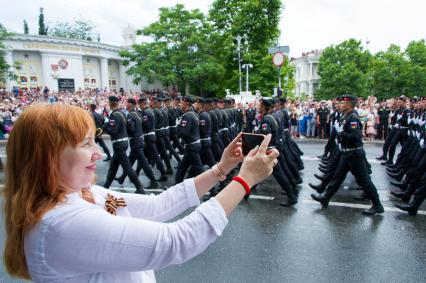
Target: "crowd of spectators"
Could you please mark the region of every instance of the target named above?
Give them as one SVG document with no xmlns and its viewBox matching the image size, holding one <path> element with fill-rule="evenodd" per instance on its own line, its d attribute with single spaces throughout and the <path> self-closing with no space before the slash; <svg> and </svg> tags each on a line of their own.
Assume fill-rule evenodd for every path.
<svg viewBox="0 0 426 283">
<path fill-rule="evenodd" d="M 142 93 L 149 94 L 158 94 L 161 90 L 156 90 L 134 93 L 133 92 L 125 93 L 122 89 L 117 92 L 113 91 L 91 90 L 80 90 L 73 92 L 53 92 L 46 88 L 40 89 L 25 90 L 14 88 L 10 93 L 0 88 L 0 139 L 7 139 L 9 133 L 13 126 L 14 122 L 22 111 L 32 103 L 37 102 L 45 102 L 52 103 L 59 102 L 79 106 L 85 108 L 90 104 L 96 104 L 99 110 L 105 114 L 109 112 L 108 97 L 111 95 L 127 96 L 132 97 L 138 96 Z M 298 99 L 294 100 L 289 100 L 288 107 L 290 115 L 291 131 L 291 135 L 295 138 L 320 138 L 324 139 L 328 137 L 330 130 L 330 116 L 334 111 L 333 101 L 329 100 L 319 101 L 311 100 L 303 101 Z M 378 109 L 391 104 L 387 102 L 378 102 L 375 97 L 369 97 L 368 99 L 359 101 L 357 110 L 363 123 L 364 135 L 365 139 L 371 140 L 383 138 L 377 132 L 379 124 Z"/>
</svg>

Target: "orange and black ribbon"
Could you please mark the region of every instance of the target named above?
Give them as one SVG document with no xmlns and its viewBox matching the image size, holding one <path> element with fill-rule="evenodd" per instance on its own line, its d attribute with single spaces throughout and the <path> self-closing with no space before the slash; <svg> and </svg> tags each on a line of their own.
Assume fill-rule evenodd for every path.
<svg viewBox="0 0 426 283">
<path fill-rule="evenodd" d="M 116 215 L 116 209 L 120 207 L 126 207 L 127 205 L 125 202 L 124 198 L 117 198 L 112 195 L 108 193 L 107 195 L 107 199 L 105 202 L 105 207 L 108 213 L 113 214 L 111 215 Z"/>
</svg>

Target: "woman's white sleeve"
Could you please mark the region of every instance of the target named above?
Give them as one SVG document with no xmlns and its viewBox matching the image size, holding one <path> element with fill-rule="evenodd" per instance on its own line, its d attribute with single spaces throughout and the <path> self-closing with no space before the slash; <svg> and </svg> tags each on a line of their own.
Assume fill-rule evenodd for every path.
<svg viewBox="0 0 426 283">
<path fill-rule="evenodd" d="M 138 219 L 115 216 L 111 215 L 100 209 L 92 208 L 83 208 L 79 210 L 66 213 L 48 223 L 48 228 L 44 230 L 43 239 L 44 251 L 46 263 L 58 273 L 73 273 L 125 271 L 129 272 L 164 268 L 172 264 L 180 264 L 199 254 L 220 236 L 228 222 L 223 207 L 213 198 L 198 207 L 189 215 L 178 221 L 171 223 L 161 223 Z"/>
<path fill-rule="evenodd" d="M 200 203 L 195 187 L 194 178 L 187 179 L 183 182 L 169 188 L 161 194 L 155 195 L 154 194 L 148 195 L 131 194 L 127 193 L 112 192 L 100 187 L 96 187 L 110 193 L 116 197 L 122 197 L 126 200 L 127 207 L 132 217 L 163 222 L 174 218 L 190 207 L 198 206 Z"/>
</svg>

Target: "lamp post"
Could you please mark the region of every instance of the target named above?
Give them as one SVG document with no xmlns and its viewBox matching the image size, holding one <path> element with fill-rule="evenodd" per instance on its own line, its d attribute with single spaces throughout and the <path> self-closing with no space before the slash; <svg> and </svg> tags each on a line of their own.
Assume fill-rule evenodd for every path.
<svg viewBox="0 0 426 283">
<path fill-rule="evenodd" d="M 244 64 L 242 67 L 246 69 L 246 92 L 250 91 L 249 90 L 249 69 L 254 67 L 253 66 L 252 64 Z"/>
<path fill-rule="evenodd" d="M 237 50 L 238 56 L 239 74 L 239 91 L 241 96 L 242 89 L 242 85 L 241 68 L 241 61 L 242 63 L 241 54 L 241 45 L 244 44 L 248 47 L 248 44 L 247 35 L 242 35 L 244 36 L 237 35 L 237 36 L 233 38 L 237 41 Z"/>
</svg>

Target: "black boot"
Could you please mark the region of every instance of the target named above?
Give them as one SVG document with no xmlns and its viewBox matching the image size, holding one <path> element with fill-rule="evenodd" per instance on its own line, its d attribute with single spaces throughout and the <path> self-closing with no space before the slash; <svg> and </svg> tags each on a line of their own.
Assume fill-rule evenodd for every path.
<svg viewBox="0 0 426 283">
<path fill-rule="evenodd" d="M 322 184 L 322 183 L 319 185 L 314 185 L 311 183 L 309 183 L 309 186 L 313 189 L 319 193 L 317 194 L 321 194 L 325 191 L 325 187 Z"/>
<path fill-rule="evenodd" d="M 363 210 L 362 214 L 370 216 L 372 216 L 376 214 L 384 213 L 384 209 L 382 205 L 380 203 L 376 205 L 374 205 L 370 208 L 365 210 Z"/>
<path fill-rule="evenodd" d="M 422 200 L 418 199 L 417 200 L 414 196 L 409 203 L 410 204 L 395 204 L 395 206 L 402 210 L 406 211 L 412 216 L 416 216 L 419 208 L 422 202 Z"/>
<path fill-rule="evenodd" d="M 393 165 L 393 162 L 390 160 L 386 160 L 388 161 L 381 162 L 381 165 Z"/>
<path fill-rule="evenodd" d="M 377 160 L 381 160 L 386 161 L 387 159 L 387 157 L 383 155 L 379 157 L 376 157 Z"/>
<path fill-rule="evenodd" d="M 168 178 L 166 175 L 161 175 L 159 179 L 156 181 L 165 182 L 169 179 Z"/>
<path fill-rule="evenodd" d="M 147 189 L 154 189 L 158 188 L 158 183 L 154 180 L 156 179 L 152 180 L 151 181 L 151 182 L 149 186 L 148 185 Z"/>
<path fill-rule="evenodd" d="M 407 203 L 411 200 L 410 199 L 411 195 L 410 195 L 405 192 L 391 191 L 390 193 L 394 196 L 401 199 L 403 201 Z"/>
<path fill-rule="evenodd" d="M 319 168 L 319 171 L 325 174 L 327 171 L 327 169 L 325 169 Z"/>
<path fill-rule="evenodd" d="M 121 177 L 115 178 L 113 179 L 116 180 L 119 184 L 121 187 L 123 185 L 125 178 L 125 176 L 123 175 L 119 176 Z"/>
<path fill-rule="evenodd" d="M 137 188 L 135 192 L 135 194 L 146 194 L 146 193 L 143 187 L 141 188 Z"/>
<path fill-rule="evenodd" d="M 315 177 L 320 180 L 323 181 L 324 178 L 322 178 L 324 177 L 316 174 L 314 174 Z"/>
<path fill-rule="evenodd" d="M 406 191 L 408 186 L 408 184 L 404 182 L 400 183 L 402 182 L 398 182 L 392 181 L 390 183 L 395 186 L 399 188 L 404 191 Z"/>
<path fill-rule="evenodd" d="M 311 194 L 312 199 L 314 199 L 316 201 L 320 202 L 323 208 L 327 208 L 328 206 L 328 204 L 330 199 L 326 194 L 314 195 L 316 194 Z"/>
<path fill-rule="evenodd" d="M 297 204 L 297 197 L 294 195 L 290 196 L 288 196 L 288 200 L 286 201 L 282 201 L 280 204 L 280 206 L 288 207 Z"/>
</svg>

